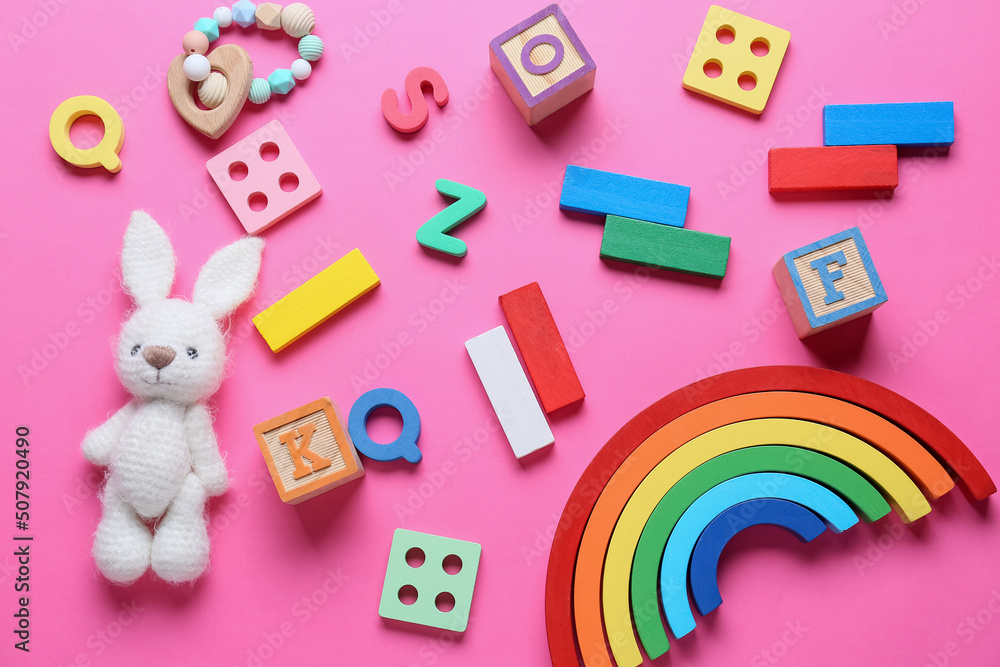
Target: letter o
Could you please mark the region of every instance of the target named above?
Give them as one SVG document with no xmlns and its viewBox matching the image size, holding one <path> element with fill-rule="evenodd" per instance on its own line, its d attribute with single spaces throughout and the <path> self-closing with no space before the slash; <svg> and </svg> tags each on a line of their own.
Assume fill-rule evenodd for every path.
<svg viewBox="0 0 1000 667">
<path fill-rule="evenodd" d="M 520 61 L 525 70 L 532 74 L 540 76 L 547 74 L 555 70 L 561 63 L 564 58 L 565 50 L 561 40 L 555 36 L 550 34 L 542 34 L 534 37 L 527 42 L 522 48 L 520 55 Z M 542 44 L 548 44 L 554 49 L 554 53 L 551 59 L 546 63 L 541 65 L 537 65 L 531 60 L 530 55 L 533 49 Z"/>
</svg>

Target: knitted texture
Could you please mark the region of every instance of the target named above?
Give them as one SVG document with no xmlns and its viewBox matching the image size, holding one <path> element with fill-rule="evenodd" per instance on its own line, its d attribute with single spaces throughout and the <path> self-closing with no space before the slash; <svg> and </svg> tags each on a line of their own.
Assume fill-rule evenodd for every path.
<svg viewBox="0 0 1000 667">
<path fill-rule="evenodd" d="M 228 474 L 216 441 L 210 414 L 203 401 L 213 394 L 223 379 L 227 347 L 220 321 L 252 295 L 260 266 L 263 240 L 246 236 L 213 254 L 198 275 L 192 301 L 168 298 L 175 271 L 174 251 L 165 233 L 147 213 L 136 210 L 126 231 L 122 256 L 123 283 L 138 308 L 125 320 L 116 347 L 116 370 L 122 383 L 135 398 L 100 426 L 89 432 L 82 443 L 83 455 L 92 463 L 109 468 L 102 499 L 104 510 L 94 538 L 93 555 L 99 570 L 110 582 L 129 584 L 151 567 L 163 579 L 177 584 L 196 580 L 208 566 L 209 550 L 205 504 L 208 497 L 222 494 L 228 486 Z"/>
</svg>

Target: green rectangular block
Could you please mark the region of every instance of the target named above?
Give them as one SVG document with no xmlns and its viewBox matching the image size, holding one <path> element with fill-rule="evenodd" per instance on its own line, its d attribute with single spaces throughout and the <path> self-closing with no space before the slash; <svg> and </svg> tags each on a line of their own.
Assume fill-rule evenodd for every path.
<svg viewBox="0 0 1000 667">
<path fill-rule="evenodd" d="M 725 276 L 731 241 L 730 237 L 712 234 L 613 215 L 607 215 L 600 254 L 604 258 L 721 279 Z"/>
</svg>

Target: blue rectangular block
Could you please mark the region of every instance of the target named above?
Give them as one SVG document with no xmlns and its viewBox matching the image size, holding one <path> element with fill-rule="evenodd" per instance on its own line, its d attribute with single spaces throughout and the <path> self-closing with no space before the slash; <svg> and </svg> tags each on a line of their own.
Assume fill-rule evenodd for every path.
<svg viewBox="0 0 1000 667">
<path fill-rule="evenodd" d="M 823 114 L 824 132 L 824 143 L 828 146 L 893 144 L 898 146 L 917 147 L 932 146 L 939 147 L 950 146 L 954 141 L 954 102 L 922 102 L 917 103 L 861 104 L 825 105 Z"/>
<path fill-rule="evenodd" d="M 690 191 L 689 187 L 577 166 L 567 165 L 560 201 L 560 207 L 567 210 L 597 215 L 614 215 L 680 227 L 684 226 Z"/>
</svg>

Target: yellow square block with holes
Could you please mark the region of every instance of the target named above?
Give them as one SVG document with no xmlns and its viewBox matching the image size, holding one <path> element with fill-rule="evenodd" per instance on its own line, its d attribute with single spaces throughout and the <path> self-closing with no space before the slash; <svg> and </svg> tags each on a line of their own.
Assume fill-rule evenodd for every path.
<svg viewBox="0 0 1000 667">
<path fill-rule="evenodd" d="M 790 35 L 788 31 L 726 9 L 713 5 L 709 11 L 683 78 L 683 87 L 758 115 L 763 111 L 790 41 Z"/>
</svg>

